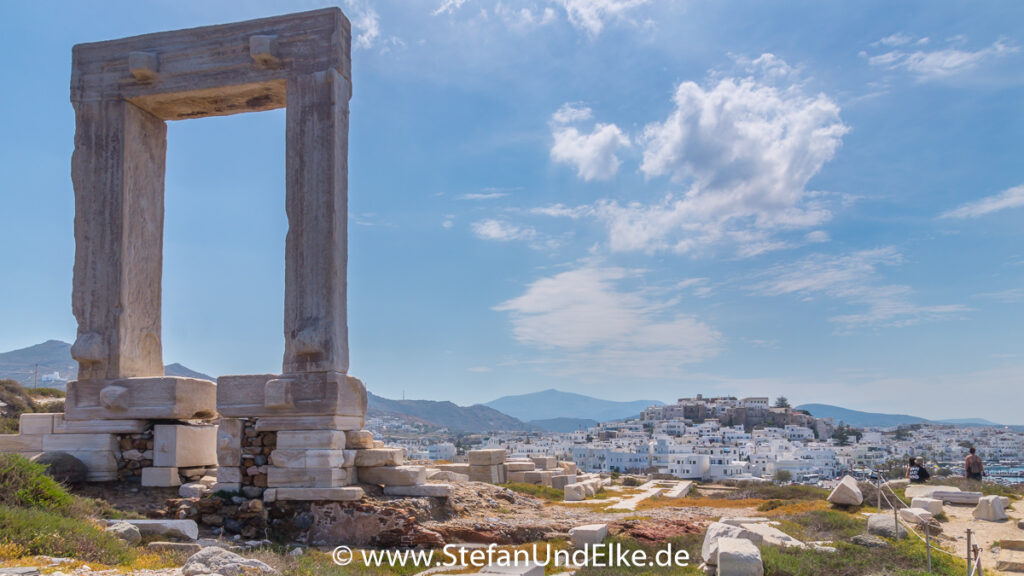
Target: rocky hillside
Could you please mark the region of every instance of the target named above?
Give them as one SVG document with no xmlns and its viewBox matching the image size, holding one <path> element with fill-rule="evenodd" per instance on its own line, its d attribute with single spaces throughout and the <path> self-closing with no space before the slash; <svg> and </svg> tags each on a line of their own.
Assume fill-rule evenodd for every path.
<svg viewBox="0 0 1024 576">
<path fill-rule="evenodd" d="M 409 400 L 392 400 L 368 393 L 368 416 L 388 414 L 403 416 L 458 432 L 475 432 L 482 433 L 496 431 L 513 431 L 530 430 L 534 428 L 520 420 L 483 405 L 476 405 L 465 407 L 459 406 L 449 401 Z"/>
<path fill-rule="evenodd" d="M 645 409 L 653 405 L 663 405 L 663 402 L 652 400 L 640 400 L 625 402 L 610 401 L 579 394 L 550 389 L 543 391 L 520 395 L 501 397 L 484 405 L 525 421 L 568 418 L 599 421 L 601 422 L 637 416 Z"/>
</svg>

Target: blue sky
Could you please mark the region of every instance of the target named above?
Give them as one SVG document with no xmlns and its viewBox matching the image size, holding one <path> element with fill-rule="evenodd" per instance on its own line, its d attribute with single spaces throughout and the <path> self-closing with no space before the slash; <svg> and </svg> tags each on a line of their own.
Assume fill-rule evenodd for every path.
<svg viewBox="0 0 1024 576">
<path fill-rule="evenodd" d="M 353 23 L 354 96 L 351 103 L 349 315 L 352 369 L 377 394 L 470 403 L 553 387 L 613 399 L 671 399 L 696 393 L 762 395 L 935 417 L 979 416 L 1017 424 L 1024 373 L 1024 146 L 1024 4 L 1017 2 L 645 2 L 641 0 L 441 0 L 374 3 L 346 0 L 340 4 Z M 73 341 L 76 326 L 70 308 L 73 201 L 69 170 L 75 120 L 67 97 L 73 44 L 324 7 L 323 2 L 176 2 L 7 2 L 0 4 L 0 45 L 5 55 L 0 96 L 0 195 L 0 351 L 55 338 Z M 170 123 L 166 199 L 164 290 L 164 358 L 214 375 L 279 371 L 283 349 L 284 113 L 272 112 Z"/>
</svg>

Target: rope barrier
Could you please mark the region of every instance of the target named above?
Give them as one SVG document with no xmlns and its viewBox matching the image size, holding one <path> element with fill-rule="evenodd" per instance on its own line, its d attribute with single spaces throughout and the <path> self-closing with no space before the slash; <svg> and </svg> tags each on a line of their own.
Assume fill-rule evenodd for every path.
<svg viewBox="0 0 1024 576">
<path fill-rule="evenodd" d="M 902 525 L 924 543 L 929 548 L 955 558 L 960 558 L 955 554 L 950 552 L 942 548 L 937 547 L 929 543 L 926 538 L 917 533 L 911 526 L 910 523 L 903 520 L 897 514 L 896 518 L 899 524 Z M 883 489 L 889 483 L 886 481 L 877 486 L 881 495 L 893 510 L 897 510 L 895 506 Z M 890 492 L 894 498 L 902 504 L 906 508 L 911 507 L 895 493 L 891 486 L 888 486 Z M 875 471 L 881 481 L 885 479 L 881 472 Z"/>
</svg>

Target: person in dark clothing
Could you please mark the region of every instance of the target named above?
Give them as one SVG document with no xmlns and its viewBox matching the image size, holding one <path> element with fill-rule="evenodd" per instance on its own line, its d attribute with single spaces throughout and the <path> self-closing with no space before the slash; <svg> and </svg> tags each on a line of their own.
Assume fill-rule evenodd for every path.
<svg viewBox="0 0 1024 576">
<path fill-rule="evenodd" d="M 930 474 L 923 465 L 923 459 L 919 457 L 915 459 L 916 458 L 911 457 L 908 462 L 907 473 L 906 477 L 910 480 L 911 483 L 925 483 L 930 478 Z"/>
<path fill-rule="evenodd" d="M 965 461 L 965 477 L 970 480 L 981 481 L 984 474 L 984 467 L 981 458 L 976 455 L 976 449 L 971 447 Z"/>
</svg>

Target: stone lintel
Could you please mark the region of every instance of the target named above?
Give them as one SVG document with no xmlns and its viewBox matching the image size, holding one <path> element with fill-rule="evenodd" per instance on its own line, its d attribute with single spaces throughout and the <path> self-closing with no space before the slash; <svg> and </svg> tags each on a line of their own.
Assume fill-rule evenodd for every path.
<svg viewBox="0 0 1024 576">
<path fill-rule="evenodd" d="M 179 377 L 141 377 L 106 380 L 73 381 L 68 384 L 64 417 L 65 421 L 106 420 L 174 419 L 181 420 L 213 418 L 216 414 L 216 384 L 207 380 Z"/>
<path fill-rule="evenodd" d="M 146 109 L 163 119 L 170 120 L 230 114 L 285 106 L 283 96 L 252 95 L 252 85 L 272 85 L 286 78 L 333 69 L 346 78 L 351 78 L 350 41 L 350 24 L 338 7 L 234 23 L 157 33 L 73 46 L 72 102 L 103 100 L 129 100 L 146 107 L 145 102 L 161 102 L 160 106 Z"/>
</svg>

